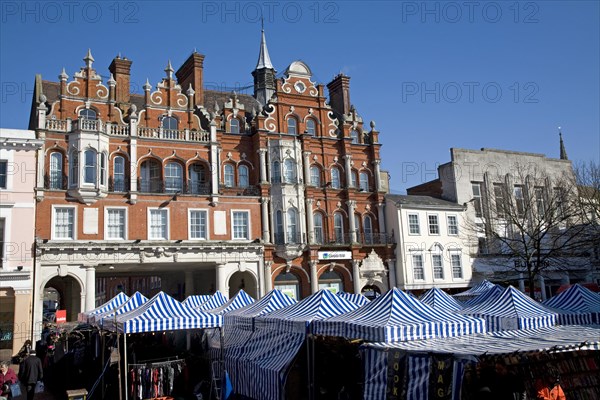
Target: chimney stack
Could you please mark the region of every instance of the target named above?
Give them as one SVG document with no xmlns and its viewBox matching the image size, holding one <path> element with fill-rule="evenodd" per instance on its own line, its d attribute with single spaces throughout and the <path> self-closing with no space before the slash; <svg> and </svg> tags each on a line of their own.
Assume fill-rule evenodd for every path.
<svg viewBox="0 0 600 400">
<path fill-rule="evenodd" d="M 344 115 L 349 113 L 350 109 L 350 91 L 349 84 L 350 78 L 342 73 L 339 73 L 330 83 L 326 84 L 329 91 L 330 103 L 333 110 L 338 113 Z"/>
<path fill-rule="evenodd" d="M 190 84 L 195 93 L 194 97 L 195 99 L 195 105 L 203 105 L 204 96 L 203 95 L 203 67 L 204 55 L 198 53 L 194 51 L 178 70 L 175 74 L 179 84 L 183 88 L 188 88 Z"/>
<path fill-rule="evenodd" d="M 130 103 L 130 73 L 132 61 L 128 60 L 129 59 L 118 56 L 110 63 L 109 70 L 111 72 L 116 82 L 116 95 L 115 99 L 117 103 Z"/>
</svg>

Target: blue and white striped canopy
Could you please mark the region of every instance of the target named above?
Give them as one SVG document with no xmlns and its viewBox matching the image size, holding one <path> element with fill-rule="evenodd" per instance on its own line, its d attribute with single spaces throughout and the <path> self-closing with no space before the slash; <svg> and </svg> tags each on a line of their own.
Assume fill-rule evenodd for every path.
<svg viewBox="0 0 600 400">
<path fill-rule="evenodd" d="M 78 322 L 89 322 L 89 316 L 102 313 L 115 309 L 119 307 L 126 302 L 129 298 L 125 293 L 121 292 L 114 297 L 110 300 L 98 307 L 90 311 L 83 313 L 78 314 Z"/>
<path fill-rule="evenodd" d="M 102 313 L 93 315 L 89 319 L 89 323 L 96 326 L 103 327 L 104 319 L 109 319 L 114 318 L 115 315 L 119 315 L 132 310 L 136 308 L 147 301 L 148 299 L 140 293 L 136 291 L 125 303 L 116 309 Z"/>
<path fill-rule="evenodd" d="M 422 303 L 413 297 L 397 288 L 394 288 L 383 295 L 375 299 L 368 304 L 352 312 L 320 321 L 315 321 L 311 329 L 314 334 L 330 336 L 337 336 L 360 339 L 377 342 L 388 342 L 423 339 L 434 337 L 449 337 L 467 334 L 485 332 L 485 322 L 478 318 L 471 318 L 435 309 Z"/>
<path fill-rule="evenodd" d="M 266 315 L 276 310 L 278 310 L 296 303 L 296 300 L 284 294 L 280 291 L 276 289 L 273 289 L 257 302 L 230 312 L 224 315 L 224 325 L 228 328 L 234 326 L 243 329 L 250 330 L 254 330 L 254 318 Z"/>
<path fill-rule="evenodd" d="M 267 315 L 256 318 L 255 323 L 256 328 L 262 328 L 275 329 L 292 332 L 303 333 L 307 333 L 307 330 L 312 321 L 320 320 L 349 312 L 359 308 L 356 304 L 350 302 L 341 297 L 336 295 L 325 289 L 322 289 L 308 297 L 297 303 L 271 313 Z"/>
<path fill-rule="evenodd" d="M 221 306 L 211 309 L 205 310 L 210 313 L 222 315 L 241 308 L 254 303 L 254 299 L 250 296 L 243 290 L 240 290 L 235 296 Z"/>
<path fill-rule="evenodd" d="M 485 280 L 467 290 L 457 294 L 453 295 L 455 297 L 459 299 L 464 299 L 474 297 L 479 295 L 496 285 L 486 280 Z"/>
<path fill-rule="evenodd" d="M 491 298 L 484 302 L 457 312 L 462 314 L 483 318 L 487 321 L 488 331 L 518 329 L 531 329 L 552 326 L 557 324 L 557 314 L 549 310 L 512 286 L 508 286 L 498 298 Z"/>
<path fill-rule="evenodd" d="M 543 302 L 544 305 L 559 313 L 559 323 L 564 325 L 571 324 L 583 324 L 600 323 L 600 297 L 590 290 L 578 284 L 575 284 L 563 292 Z"/>
<path fill-rule="evenodd" d="M 338 292 L 337 295 L 359 306 L 360 307 L 368 303 L 370 301 L 365 296 L 359 293 Z"/>
<path fill-rule="evenodd" d="M 194 309 L 181 303 L 163 292 L 161 292 L 134 310 L 118 315 L 113 319 L 104 320 L 104 329 L 123 333 L 134 333 L 189 329 L 214 328 L 222 326 L 222 316 L 211 314 Z"/>
<path fill-rule="evenodd" d="M 198 310 L 205 311 L 217 308 L 223 305 L 228 301 L 227 297 L 220 292 L 221 291 L 217 291 L 209 298 L 210 299 L 199 306 L 195 307 L 192 307 Z"/>
<path fill-rule="evenodd" d="M 462 304 L 463 308 L 473 307 L 478 304 L 488 301 L 488 300 L 497 298 L 504 292 L 504 288 L 499 285 L 495 285 L 488 289 L 483 291 L 477 296 L 471 298 L 466 301 Z"/>
<path fill-rule="evenodd" d="M 197 308 L 201 306 L 203 304 L 210 300 L 211 296 L 211 295 L 208 294 L 204 295 L 191 295 L 186 298 L 182 303 L 192 307 L 193 308 Z"/>
<path fill-rule="evenodd" d="M 442 290 L 438 288 L 432 288 L 421 296 L 420 299 L 421 302 L 434 308 L 449 312 L 456 311 L 462 309 L 462 307 L 457 300 Z"/>
</svg>

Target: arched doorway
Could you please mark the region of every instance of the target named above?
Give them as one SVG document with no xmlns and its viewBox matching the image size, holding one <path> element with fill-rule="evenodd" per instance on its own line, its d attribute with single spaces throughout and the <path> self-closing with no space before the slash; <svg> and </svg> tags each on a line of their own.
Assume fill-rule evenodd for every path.
<svg viewBox="0 0 600 400">
<path fill-rule="evenodd" d="M 256 280 L 252 274 L 248 271 L 240 272 L 239 271 L 234 273 L 231 277 L 229 281 L 229 297 L 230 299 L 236 295 L 241 288 L 249 295 L 255 299 L 258 299 L 257 294 L 258 293 Z"/>
<path fill-rule="evenodd" d="M 370 300 L 374 300 L 376 298 L 381 295 L 381 291 L 379 287 L 375 285 L 365 285 L 361 290 L 361 294 L 362 294 Z"/>
<path fill-rule="evenodd" d="M 290 297 L 296 300 L 300 300 L 300 282 L 297 276 L 292 273 L 280 273 L 275 279 L 275 283 L 274 288 L 279 290 Z"/>
<path fill-rule="evenodd" d="M 57 276 L 48 281 L 44 288 L 44 317 L 46 314 L 46 310 L 49 310 L 56 305 L 57 309 L 66 310 L 67 321 L 76 321 L 78 315 L 81 311 L 81 295 L 82 289 L 77 280 L 69 276 L 61 277 Z M 53 299 L 56 299 L 57 304 L 52 303 Z M 48 294 L 48 302 L 45 300 Z"/>
<path fill-rule="evenodd" d="M 322 274 L 319 278 L 318 285 L 319 283 L 319 290 L 326 289 L 336 294 L 343 291 L 344 287 L 342 278 L 338 272 L 331 270 L 333 271 L 328 271 Z"/>
</svg>

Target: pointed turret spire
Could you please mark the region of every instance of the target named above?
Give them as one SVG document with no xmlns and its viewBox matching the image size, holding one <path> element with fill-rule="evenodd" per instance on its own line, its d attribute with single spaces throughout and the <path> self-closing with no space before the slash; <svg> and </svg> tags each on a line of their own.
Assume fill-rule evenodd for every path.
<svg viewBox="0 0 600 400">
<path fill-rule="evenodd" d="M 168 60 L 168 64 L 164 71 L 167 73 L 167 77 L 170 79 L 173 79 L 173 76 L 174 70 L 171 64 L 171 62 L 172 61 Z"/>
<path fill-rule="evenodd" d="M 95 61 L 91 53 L 91 49 L 88 48 L 88 51 L 84 59 L 83 60 L 85 61 L 86 65 L 86 67 L 91 69 L 92 67 L 92 63 Z"/>
<path fill-rule="evenodd" d="M 264 28 L 261 31 L 261 39 L 259 57 L 256 67 L 252 74 L 254 78 L 254 96 L 259 103 L 263 106 L 271 99 L 276 90 L 276 81 L 275 74 L 276 72 L 271 62 L 266 43 Z"/>
<path fill-rule="evenodd" d="M 560 149 L 560 159 L 564 160 L 568 160 L 568 158 L 565 146 L 563 141 L 561 129 L 559 126 Z"/>
<path fill-rule="evenodd" d="M 265 33 L 263 28 L 261 32 L 262 33 L 260 47 L 259 56 L 258 61 L 256 66 L 256 70 L 265 68 L 274 69 L 274 68 L 271 62 L 266 42 Z"/>
</svg>

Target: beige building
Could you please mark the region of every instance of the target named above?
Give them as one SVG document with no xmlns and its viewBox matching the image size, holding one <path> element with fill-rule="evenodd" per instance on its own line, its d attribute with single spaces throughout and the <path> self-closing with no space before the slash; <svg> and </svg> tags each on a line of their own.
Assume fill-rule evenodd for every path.
<svg viewBox="0 0 600 400">
<path fill-rule="evenodd" d="M 34 263 L 32 253 L 34 234 L 35 202 L 33 189 L 36 181 L 36 151 L 41 148 L 43 142 L 36 140 L 34 131 L 7 129 L 0 129 L 0 256 L 1 260 L 0 271 L 0 359 L 6 359 L 18 352 L 25 340 L 31 338 L 32 320 L 32 286 L 34 271 Z"/>
</svg>

